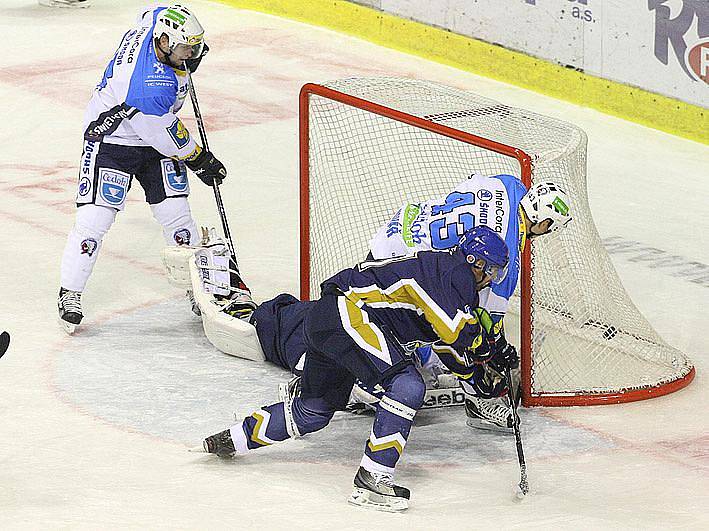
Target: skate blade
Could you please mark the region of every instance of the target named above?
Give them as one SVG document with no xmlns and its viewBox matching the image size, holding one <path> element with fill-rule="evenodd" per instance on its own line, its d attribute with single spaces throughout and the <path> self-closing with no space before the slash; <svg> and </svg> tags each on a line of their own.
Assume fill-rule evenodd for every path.
<svg viewBox="0 0 709 531">
<path fill-rule="evenodd" d="M 198 445 L 200 446 L 196 446 L 189 448 L 188 447 L 188 452 L 193 453 L 198 453 L 207 454 L 209 453 L 205 450 L 203 445 Z"/>
<path fill-rule="evenodd" d="M 498 433 L 507 434 L 514 434 L 513 428 L 503 427 L 495 423 L 483 419 L 473 418 L 467 418 L 466 425 L 471 428 L 489 431 L 493 431 Z"/>
<path fill-rule="evenodd" d="M 353 491 L 347 503 L 369 509 L 387 512 L 400 512 L 408 509 L 408 499 L 378 494 L 358 487 L 354 487 Z"/>
<path fill-rule="evenodd" d="M 59 318 L 58 321 L 62 329 L 69 335 L 73 335 L 76 329 L 77 325 L 70 323 Z"/>
</svg>

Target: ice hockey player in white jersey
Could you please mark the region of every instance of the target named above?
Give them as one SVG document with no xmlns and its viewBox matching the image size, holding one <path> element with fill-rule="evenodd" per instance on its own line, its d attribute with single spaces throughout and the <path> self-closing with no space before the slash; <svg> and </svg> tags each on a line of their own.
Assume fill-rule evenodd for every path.
<svg viewBox="0 0 709 531">
<path fill-rule="evenodd" d="M 428 250 L 443 250 L 451 248 L 465 231 L 475 226 L 486 225 L 503 237 L 510 251 L 510 264 L 506 276 L 480 292 L 480 306 L 486 309 L 492 317 L 498 332 L 502 332 L 503 319 L 517 285 L 520 268 L 520 256 L 527 240 L 562 229 L 572 220 L 569 197 L 560 185 L 550 181 L 536 183 L 528 190 L 519 179 L 511 175 L 484 176 L 475 173 L 460 183 L 446 196 L 421 202 L 402 205 L 389 222 L 382 226 L 370 242 L 371 255 L 376 259 L 410 255 L 417 251 Z M 512 423 L 511 409 L 503 399 L 485 400 L 472 391 L 468 381 L 460 380 L 466 394 L 466 413 L 471 427 L 511 432 Z M 425 364 L 437 365 L 436 357 L 425 350 L 418 353 Z M 499 382 L 479 382 L 481 387 L 500 389 Z"/>
<path fill-rule="evenodd" d="M 199 232 L 190 210 L 187 198 L 190 190 L 185 167 L 193 171 L 205 184 L 220 183 L 226 176 L 226 168 L 211 152 L 204 150 L 197 144 L 176 114 L 181 108 L 188 93 L 189 77 L 185 69 L 194 72 L 208 49 L 204 41 L 204 30 L 194 14 L 181 5 L 148 9 L 139 15 L 137 24 L 125 33 L 94 91 L 85 113 L 83 153 L 80 164 L 76 199 L 77 209 L 76 222 L 68 237 L 61 263 L 61 281 L 58 303 L 60 324 L 71 334 L 82 319 L 81 296 L 95 263 L 105 235 L 124 206 L 133 178 L 141 185 L 154 217 L 161 224 L 167 245 L 195 245 L 199 239 Z"/>
</svg>

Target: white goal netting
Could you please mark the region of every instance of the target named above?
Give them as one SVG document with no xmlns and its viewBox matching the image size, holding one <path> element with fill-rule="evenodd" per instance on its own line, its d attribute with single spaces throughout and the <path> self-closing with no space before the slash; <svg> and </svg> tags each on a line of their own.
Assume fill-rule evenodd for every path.
<svg viewBox="0 0 709 531">
<path fill-rule="evenodd" d="M 588 205 L 586 183 L 586 133 L 571 124 L 505 105 L 467 92 L 420 80 L 380 78 L 339 80 L 323 85 L 335 93 L 310 85 L 304 89 L 301 101 L 302 183 L 307 195 L 303 209 L 309 228 L 301 237 L 307 253 L 303 263 L 305 288 L 317 297 L 319 283 L 341 269 L 365 259 L 370 238 L 402 203 L 444 196 L 471 172 L 493 175 L 504 173 L 524 177 L 518 157 L 500 154 L 471 140 L 467 133 L 515 148 L 532 158 L 531 182 L 550 179 L 562 185 L 571 197 L 574 221 L 562 232 L 537 239 L 531 246 L 530 290 L 524 294 L 519 287 L 508 318 L 508 333 L 520 316 L 520 300 L 529 298 L 531 330 L 523 344 L 528 346 L 523 365 L 526 404 L 591 403 L 632 400 L 665 393 L 690 383 L 694 368 L 686 357 L 663 341 L 629 299 L 598 236 Z M 440 124 L 461 133 L 450 136 L 426 129 L 427 124 Z M 367 108 L 360 100 L 377 104 L 375 109 Z"/>
</svg>

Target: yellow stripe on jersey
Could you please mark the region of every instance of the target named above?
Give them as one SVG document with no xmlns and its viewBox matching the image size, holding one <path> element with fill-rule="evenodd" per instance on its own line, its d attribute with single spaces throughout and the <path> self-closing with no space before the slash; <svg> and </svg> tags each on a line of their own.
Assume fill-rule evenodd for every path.
<svg viewBox="0 0 709 531">
<path fill-rule="evenodd" d="M 356 344 L 374 356 L 388 364 L 391 365 L 392 361 L 388 346 L 382 332 L 377 326 L 370 322 L 366 313 L 352 300 L 345 297 L 338 297 L 338 309 L 343 327 L 350 337 L 354 340 Z"/>
<path fill-rule="evenodd" d="M 478 325 L 479 321 L 477 315 L 457 310 L 453 318 L 447 315 L 441 308 L 414 279 L 403 279 L 384 289 L 375 285 L 358 288 L 352 288 L 344 294 L 351 300 L 364 303 L 374 308 L 401 308 L 413 310 L 422 315 L 444 343 L 452 344 L 456 341 L 462 329 L 467 325 Z"/>
</svg>

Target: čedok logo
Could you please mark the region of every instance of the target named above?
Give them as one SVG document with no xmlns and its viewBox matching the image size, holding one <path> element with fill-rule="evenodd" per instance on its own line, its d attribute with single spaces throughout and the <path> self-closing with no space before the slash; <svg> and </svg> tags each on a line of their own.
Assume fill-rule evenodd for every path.
<svg viewBox="0 0 709 531">
<path fill-rule="evenodd" d="M 125 198 L 129 182 L 129 177 L 128 175 L 105 169 L 101 171 L 100 177 L 101 185 L 100 189 L 101 197 L 107 202 L 112 205 L 118 205 L 122 203 Z"/>
<path fill-rule="evenodd" d="M 179 192 L 184 192 L 187 188 L 188 182 L 187 180 L 186 169 L 183 162 L 177 162 L 168 159 L 162 161 L 163 168 L 163 172 L 167 186 L 174 191 Z M 179 172 L 177 171 L 176 164 L 179 169 Z"/>
</svg>

